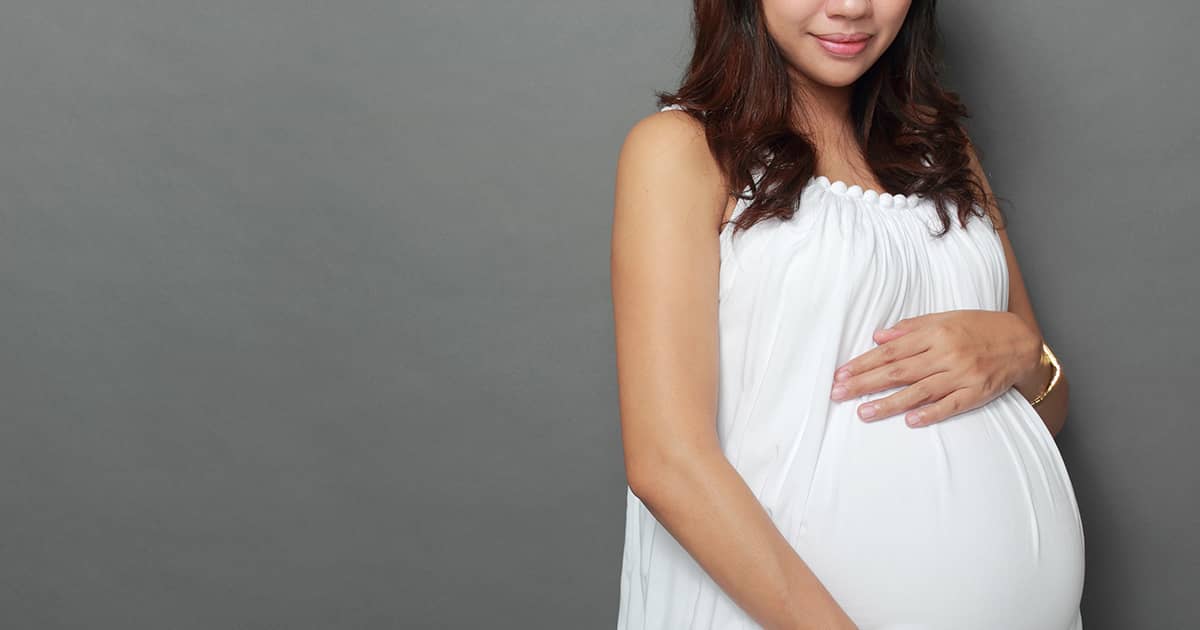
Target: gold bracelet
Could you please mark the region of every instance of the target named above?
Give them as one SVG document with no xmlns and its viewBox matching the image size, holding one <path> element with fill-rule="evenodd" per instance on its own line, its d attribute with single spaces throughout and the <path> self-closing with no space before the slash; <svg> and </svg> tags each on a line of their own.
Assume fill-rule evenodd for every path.
<svg viewBox="0 0 1200 630">
<path fill-rule="evenodd" d="M 1054 388 L 1059 380 L 1061 372 L 1061 368 L 1058 360 L 1047 344 L 1043 340 L 1042 345 L 1042 350 L 1043 360 L 1048 361 L 1053 368 L 1053 373 L 1046 388 L 1036 398 L 1031 401 L 1031 405 L 1035 406 L 1042 402 L 1051 392 Z"/>
</svg>

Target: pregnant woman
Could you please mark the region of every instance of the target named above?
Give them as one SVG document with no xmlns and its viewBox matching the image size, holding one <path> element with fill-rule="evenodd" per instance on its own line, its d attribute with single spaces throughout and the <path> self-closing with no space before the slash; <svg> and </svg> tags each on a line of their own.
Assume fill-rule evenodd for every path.
<svg viewBox="0 0 1200 630">
<path fill-rule="evenodd" d="M 659 94 L 659 108 L 631 128 L 619 156 L 612 241 L 612 276 L 622 436 L 629 487 L 617 627 L 626 630 L 858 628 L 864 630 L 1080 630 L 1085 540 L 1073 488 L 1054 438 L 1065 422 L 1069 385 L 1042 336 L 990 185 L 960 120 L 968 114 L 956 95 L 940 87 L 934 0 L 695 0 L 695 53 L 679 91 Z"/>
</svg>

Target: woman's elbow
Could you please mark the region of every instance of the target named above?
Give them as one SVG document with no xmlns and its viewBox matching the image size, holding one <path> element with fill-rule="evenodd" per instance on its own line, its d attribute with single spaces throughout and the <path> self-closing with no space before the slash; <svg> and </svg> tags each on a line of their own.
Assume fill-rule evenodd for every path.
<svg viewBox="0 0 1200 630">
<path fill-rule="evenodd" d="M 626 456 L 626 475 L 630 491 L 644 502 L 650 503 L 661 497 L 679 494 L 680 486 L 687 480 L 703 474 L 702 469 L 709 454 L 706 448 L 695 446 L 677 446 L 667 448 L 654 448 L 644 449 L 636 457 Z"/>
</svg>

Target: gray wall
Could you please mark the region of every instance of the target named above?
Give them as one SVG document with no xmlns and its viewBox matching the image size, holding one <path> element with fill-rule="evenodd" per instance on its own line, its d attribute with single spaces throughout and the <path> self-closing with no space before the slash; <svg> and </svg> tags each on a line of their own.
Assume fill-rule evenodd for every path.
<svg viewBox="0 0 1200 630">
<path fill-rule="evenodd" d="M 615 157 L 628 126 L 653 110 L 652 90 L 673 87 L 686 58 L 688 1 L 626 3 L 347 0 L 321 3 L 271 1 L 14 0 L 0 4 L 0 440 L 0 626 L 7 628 L 608 628 L 615 624 L 624 504 L 608 284 L 608 241 Z M 1200 355 L 1196 322 L 1198 197 L 1197 4 L 1190 0 L 1037 5 L 975 1 L 943 4 L 952 83 L 972 107 L 971 127 L 996 192 L 1009 200 L 1010 230 L 1044 330 L 1071 376 L 1073 412 L 1059 441 L 1081 502 L 1088 546 L 1084 615 L 1088 628 L 1183 628 L 1200 616 L 1195 401 Z"/>
</svg>

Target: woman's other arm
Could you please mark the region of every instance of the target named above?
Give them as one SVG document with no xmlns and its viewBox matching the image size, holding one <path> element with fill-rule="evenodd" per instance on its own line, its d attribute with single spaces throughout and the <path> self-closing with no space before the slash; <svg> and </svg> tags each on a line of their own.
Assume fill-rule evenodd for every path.
<svg viewBox="0 0 1200 630">
<path fill-rule="evenodd" d="M 611 263 L 621 428 L 627 478 L 632 491 L 709 575 L 748 614 L 768 629 L 852 628 L 856 627 L 779 531 L 759 501 L 721 451 L 716 432 L 718 372 L 718 292 L 719 262 L 718 225 L 730 200 L 699 123 L 680 110 L 649 115 L 631 129 L 621 149 L 617 170 Z"/>
<path fill-rule="evenodd" d="M 1009 311 L 1017 315 L 1032 329 L 1038 339 L 1042 339 L 1042 334 L 1012 246 L 1005 228 L 999 228 L 999 235 L 1005 252 L 1009 278 Z M 1064 426 L 1068 410 L 1069 388 L 1065 367 L 1055 388 L 1035 407 L 1052 436 L 1057 436 Z M 1039 362 L 1028 370 L 1026 377 L 1015 384 L 1015 388 L 1028 399 L 1032 400 L 1044 389 L 1053 373 L 1053 366 L 1040 360 L 1041 349 L 1039 344 L 1036 350 L 1030 350 L 1039 357 Z M 992 190 L 973 144 L 968 143 L 968 155 L 971 167 L 988 195 L 992 196 Z M 989 205 L 988 209 L 995 217 L 998 211 Z"/>
</svg>

